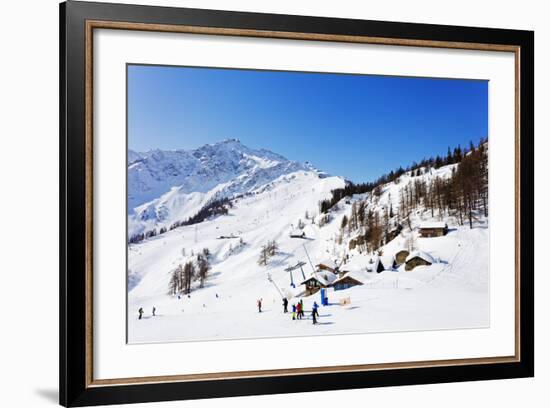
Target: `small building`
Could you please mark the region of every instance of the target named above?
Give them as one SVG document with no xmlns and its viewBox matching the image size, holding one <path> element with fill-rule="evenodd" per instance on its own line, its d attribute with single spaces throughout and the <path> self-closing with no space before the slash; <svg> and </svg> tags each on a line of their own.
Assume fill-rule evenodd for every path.
<svg viewBox="0 0 550 408">
<path fill-rule="evenodd" d="M 430 222 L 428 223 L 422 223 L 419 227 L 419 232 L 420 236 L 424 238 L 431 237 L 438 237 L 446 235 L 448 231 L 448 227 L 446 223 L 442 222 Z"/>
<path fill-rule="evenodd" d="M 431 265 L 436 262 L 434 258 L 429 254 L 425 252 L 421 251 L 412 251 L 407 257 L 405 263 L 405 270 L 410 271 L 418 266 L 427 266 Z"/>
<path fill-rule="evenodd" d="M 396 266 L 395 259 L 391 256 L 380 256 L 373 259 L 371 257 L 371 261 L 367 267 L 367 271 L 372 272 L 380 273 L 386 270 L 393 270 Z"/>
<path fill-rule="evenodd" d="M 349 270 L 338 268 L 335 273 L 336 276 L 338 277 L 342 277 L 349 272 Z"/>
<path fill-rule="evenodd" d="M 334 261 L 327 259 L 320 262 L 315 267 L 319 270 L 324 270 L 329 271 L 333 273 L 337 273 L 338 267 Z"/>
<path fill-rule="evenodd" d="M 363 283 L 352 273 L 347 273 L 341 277 L 337 279 L 332 283 L 332 287 L 333 287 L 335 291 L 348 289 L 349 288 L 354 286 L 363 285 Z"/>
<path fill-rule="evenodd" d="M 307 279 L 300 283 L 300 285 L 305 285 L 305 296 L 309 296 L 318 292 L 322 288 L 328 288 L 331 284 L 329 276 L 321 276 L 321 274 L 313 274 L 307 278 Z M 331 275 L 334 276 L 336 275 Z"/>
<path fill-rule="evenodd" d="M 306 238 L 306 236 L 305 231 L 301 230 L 294 230 L 290 232 L 290 238 Z"/>
<path fill-rule="evenodd" d="M 379 257 L 375 257 L 377 258 L 371 258 L 366 268 L 368 272 L 373 272 L 380 273 L 385 270 L 384 268 L 384 264 L 381 262 Z"/>
<path fill-rule="evenodd" d="M 384 255 L 379 257 L 380 261 L 381 262 L 383 266 L 383 270 L 391 270 L 396 268 L 397 266 L 394 257 L 390 255 Z"/>
<path fill-rule="evenodd" d="M 395 262 L 397 266 L 399 266 L 403 264 L 406 260 L 409 255 L 409 251 L 405 249 L 401 249 L 403 250 L 399 250 L 395 255 Z"/>
</svg>

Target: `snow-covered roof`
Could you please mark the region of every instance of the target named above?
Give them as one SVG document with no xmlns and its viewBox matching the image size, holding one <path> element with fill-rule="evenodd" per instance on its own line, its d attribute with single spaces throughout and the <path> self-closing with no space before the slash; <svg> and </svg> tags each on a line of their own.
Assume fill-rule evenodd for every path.
<svg viewBox="0 0 550 408">
<path fill-rule="evenodd" d="M 442 229 L 447 228 L 447 224 L 444 222 L 437 222 L 434 221 L 430 222 L 424 222 L 419 225 L 419 228 L 422 229 Z"/>
<path fill-rule="evenodd" d="M 393 266 L 394 261 L 394 257 L 390 255 L 384 255 L 379 257 L 379 261 L 381 262 L 384 267 L 384 269 L 391 269 Z"/>
<path fill-rule="evenodd" d="M 429 254 L 423 251 L 413 251 L 407 256 L 406 261 L 407 262 L 412 259 L 417 257 L 422 259 L 432 264 L 436 262 L 434 258 Z"/>
<path fill-rule="evenodd" d="M 316 266 L 323 265 L 327 266 L 333 269 L 336 269 L 337 267 L 336 263 L 333 261 L 327 258 L 328 259 L 324 259 L 319 262 L 318 262 Z"/>
<path fill-rule="evenodd" d="M 339 267 L 340 272 L 348 271 L 353 270 L 364 270 L 366 265 L 365 264 L 366 262 L 364 257 L 362 256 L 351 256 L 346 262 Z"/>
<path fill-rule="evenodd" d="M 299 284 L 301 285 L 313 278 L 315 279 L 324 286 L 328 286 L 335 281 L 336 277 L 337 276 L 331 273 L 326 275 L 321 272 L 318 272 L 314 274 L 311 274 L 303 281 Z"/>
<path fill-rule="evenodd" d="M 305 232 L 305 231 L 298 229 L 293 229 L 295 230 L 291 230 L 290 235 L 293 236 L 300 236 L 306 233 Z"/>
<path fill-rule="evenodd" d="M 395 258 L 391 255 L 385 255 L 381 256 L 377 256 L 373 258 L 372 257 L 373 263 L 368 263 L 366 269 L 372 271 L 377 271 L 378 269 L 379 264 L 382 264 L 384 270 L 387 270 L 392 269 L 394 262 Z"/>
<path fill-rule="evenodd" d="M 364 280 L 364 276 L 358 271 L 350 271 L 352 272 L 347 272 L 346 274 L 339 278 L 334 280 L 332 283 L 334 285 L 348 277 L 353 279 L 357 281 L 362 284 Z"/>
<path fill-rule="evenodd" d="M 369 271 L 376 271 L 380 262 L 379 258 L 377 257 L 373 258 L 371 258 L 372 263 L 369 261 L 366 268 Z"/>
</svg>

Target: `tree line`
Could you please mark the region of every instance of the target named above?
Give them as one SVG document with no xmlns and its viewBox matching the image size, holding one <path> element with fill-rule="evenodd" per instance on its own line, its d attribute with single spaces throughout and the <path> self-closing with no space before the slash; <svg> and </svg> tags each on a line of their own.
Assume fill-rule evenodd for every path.
<svg viewBox="0 0 550 408">
<path fill-rule="evenodd" d="M 460 225 L 467 223 L 472 229 L 474 221 L 481 216 L 488 217 L 488 154 L 486 142 L 482 141 L 477 147 L 471 143 L 468 152 L 464 155 L 456 167 L 452 169 L 451 176 L 446 178 L 437 176 L 428 181 L 422 179 L 418 179 L 401 189 L 399 201 L 400 217 L 410 223 L 410 213 L 417 208 L 422 207 L 430 212 L 432 217 L 436 216 L 442 219 L 447 216 L 454 216 Z"/>
<path fill-rule="evenodd" d="M 396 212 L 391 202 L 380 210 L 373 210 L 381 194 L 380 184 L 372 186 L 371 193 L 367 200 L 354 201 L 351 206 L 351 212 L 342 218 L 339 235 L 336 240 L 341 244 L 345 233 L 349 235 L 356 234 L 349 244 L 350 249 L 357 248 L 361 251 L 373 252 L 397 236 L 405 224 L 412 230 L 410 216 L 416 209 L 428 210 L 433 218 L 455 217 L 460 225 L 468 224 L 472 229 L 475 219 L 488 216 L 488 153 L 486 141 L 482 140 L 476 147 L 472 142 L 468 149 L 447 158 L 445 164 L 459 164 L 452 168 L 450 176 L 443 177 L 437 176 L 428 179 L 419 176 L 431 172 L 435 165 L 435 158 L 433 167 L 415 167 L 408 170 L 414 178 L 399 190 L 399 206 Z M 386 174 L 386 179 L 397 183 L 401 181 Z M 335 197 L 339 197 L 342 192 L 351 190 L 339 189 Z M 343 198 L 351 194 L 343 194 Z"/>
<path fill-rule="evenodd" d="M 443 166 L 460 163 L 463 157 L 467 155 L 469 151 L 467 148 L 463 149 L 459 145 L 452 149 L 449 147 L 446 156 L 438 156 L 423 159 L 419 162 L 414 162 L 405 168 L 399 167 L 381 176 L 373 182 L 359 183 L 355 183 L 347 181 L 345 187 L 332 190 L 330 198 L 319 202 L 319 209 L 321 213 L 326 213 L 340 201 L 345 197 L 350 197 L 356 194 L 373 193 L 378 196 L 382 193 L 380 187 L 385 184 L 396 181 L 404 174 L 410 172 L 411 176 L 418 176 L 422 172 L 433 168 L 437 169 Z M 480 145 L 486 144 L 487 139 L 480 140 Z M 470 150 L 474 144 L 470 143 Z"/>
</svg>

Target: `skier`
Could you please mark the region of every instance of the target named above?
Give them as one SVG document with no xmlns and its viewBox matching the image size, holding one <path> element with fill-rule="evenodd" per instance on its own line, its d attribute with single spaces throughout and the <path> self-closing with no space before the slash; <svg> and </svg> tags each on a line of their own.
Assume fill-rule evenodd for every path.
<svg viewBox="0 0 550 408">
<path fill-rule="evenodd" d="M 316 316 L 319 317 L 319 313 L 318 310 L 319 306 L 316 301 L 315 301 L 313 305 L 313 310 Z"/>
<path fill-rule="evenodd" d="M 143 312 L 144 314 L 143 308 L 140 307 L 138 311 L 139 315 L 139 319 L 142 319 Z"/>
<path fill-rule="evenodd" d="M 156 313 L 156 309 L 155 306 L 153 306 L 152 311 L 152 316 L 156 316 L 155 311 Z"/>
<path fill-rule="evenodd" d="M 312 319 L 314 326 L 317 322 L 317 318 L 316 316 L 317 314 L 315 309 L 312 309 L 311 315 L 312 317 Z"/>
<path fill-rule="evenodd" d="M 304 306 L 303 299 L 300 299 L 300 310 L 302 317 L 305 317 L 304 310 Z"/>
<path fill-rule="evenodd" d="M 288 300 L 285 296 L 285 298 L 283 298 L 283 301 L 284 313 L 287 313 L 288 311 Z"/>
<path fill-rule="evenodd" d="M 300 319 L 301 321 L 302 315 L 302 307 L 300 302 L 296 304 L 297 315 L 298 319 Z"/>
<path fill-rule="evenodd" d="M 262 312 L 261 307 L 262 309 L 262 299 L 258 299 L 257 301 L 258 311 L 260 313 Z"/>
</svg>

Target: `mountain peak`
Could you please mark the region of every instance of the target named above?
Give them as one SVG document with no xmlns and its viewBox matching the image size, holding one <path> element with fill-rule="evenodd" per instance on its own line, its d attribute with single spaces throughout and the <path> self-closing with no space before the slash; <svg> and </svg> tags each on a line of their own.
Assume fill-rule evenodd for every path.
<svg viewBox="0 0 550 408">
<path fill-rule="evenodd" d="M 245 146 L 239 139 L 229 138 L 212 144 L 207 144 L 192 150 L 161 150 L 157 149 L 144 153 L 130 152 L 128 163 L 128 207 L 131 209 L 156 199 L 174 188 L 183 193 L 204 193 L 218 187 L 220 195 L 229 196 L 251 191 L 280 177 L 300 170 L 321 173 L 307 162 L 303 163 L 289 160 L 283 156 L 266 149 L 255 149 Z"/>
<path fill-rule="evenodd" d="M 233 144 L 241 144 L 240 140 L 235 138 L 230 138 L 223 140 L 220 142 L 218 143 Z"/>
</svg>

